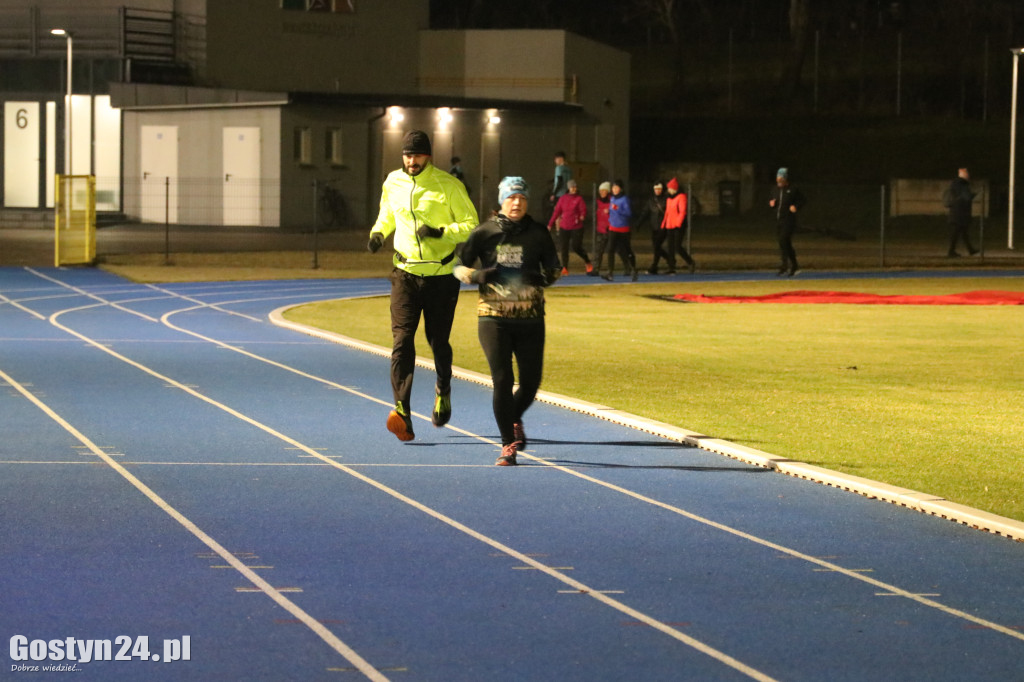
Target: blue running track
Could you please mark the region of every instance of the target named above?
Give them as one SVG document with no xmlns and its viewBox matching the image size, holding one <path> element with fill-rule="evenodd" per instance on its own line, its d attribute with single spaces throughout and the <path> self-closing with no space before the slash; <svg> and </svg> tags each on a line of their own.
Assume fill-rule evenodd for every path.
<svg viewBox="0 0 1024 682">
<path fill-rule="evenodd" d="M 93 269 L 0 269 L 0 636 L 3 679 L 37 679 L 31 668 L 75 668 L 74 680 L 393 680 L 397 681 L 794 680 L 1024 680 L 1024 545 L 923 514 L 795 478 L 549 404 L 535 403 L 526 423 L 530 446 L 516 469 L 492 466 L 499 449 L 487 386 L 457 380 L 449 428 L 431 427 L 432 374 L 419 369 L 413 402 L 417 440 L 403 445 L 383 428 L 391 399 L 386 358 L 272 325 L 267 318 L 274 309 L 311 300 L 387 293 L 385 279 L 137 285 Z"/>
</svg>

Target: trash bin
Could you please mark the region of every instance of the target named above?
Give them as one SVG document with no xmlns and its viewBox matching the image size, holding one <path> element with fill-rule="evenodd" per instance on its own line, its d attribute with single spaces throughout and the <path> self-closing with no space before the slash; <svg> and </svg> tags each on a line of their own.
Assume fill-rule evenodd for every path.
<svg viewBox="0 0 1024 682">
<path fill-rule="evenodd" d="M 738 215 L 740 204 L 740 181 L 727 180 L 718 182 L 719 198 L 719 216 L 725 216 Z"/>
</svg>

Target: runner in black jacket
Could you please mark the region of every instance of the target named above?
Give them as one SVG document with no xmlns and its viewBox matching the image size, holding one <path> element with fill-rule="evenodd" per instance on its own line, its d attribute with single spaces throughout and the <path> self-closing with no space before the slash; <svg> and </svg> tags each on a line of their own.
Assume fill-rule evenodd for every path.
<svg viewBox="0 0 1024 682">
<path fill-rule="evenodd" d="M 652 264 L 648 269 L 648 274 L 657 274 L 659 261 L 663 258 L 666 263 L 671 263 L 672 259 L 664 248 L 664 244 L 668 235 L 666 230 L 662 228 L 662 223 L 666 210 L 667 197 L 664 192 L 665 184 L 659 181 L 653 185 L 652 194 L 642 208 L 639 217 L 635 223 L 638 230 L 646 224 L 650 226 L 653 258 Z"/>
<path fill-rule="evenodd" d="M 515 465 L 517 452 L 525 448 L 526 439 L 522 423 L 523 414 L 533 401 L 539 388 L 542 374 L 545 336 L 545 311 L 544 288 L 558 279 L 561 269 L 554 242 L 545 226 L 526 214 L 530 189 L 521 177 L 506 177 L 499 186 L 501 213 L 476 227 L 463 246 L 459 263 L 453 273 L 462 282 L 479 284 L 478 319 L 478 335 L 492 373 L 494 414 L 502 439 L 502 454 L 495 464 L 502 466 Z M 519 388 L 514 390 L 513 356 L 518 366 Z"/>
<path fill-rule="evenodd" d="M 797 213 L 805 205 L 805 198 L 799 190 L 790 185 L 788 168 L 780 168 L 777 173 L 776 180 L 777 186 L 773 192 L 769 204 L 775 211 L 777 222 L 777 238 L 780 250 L 781 263 L 778 275 L 791 277 L 797 274 L 799 268 L 797 262 L 796 253 L 792 243 L 792 238 L 797 228 Z"/>
<path fill-rule="evenodd" d="M 957 251 L 958 242 L 962 239 L 967 250 L 970 255 L 976 255 L 979 251 L 972 246 L 969 236 L 969 232 L 972 221 L 972 204 L 977 194 L 971 190 L 969 170 L 961 167 L 958 171 L 958 177 L 953 180 L 947 192 L 948 198 L 949 223 L 951 229 L 949 247 L 947 253 L 949 257 L 956 257 L 960 255 Z"/>
</svg>

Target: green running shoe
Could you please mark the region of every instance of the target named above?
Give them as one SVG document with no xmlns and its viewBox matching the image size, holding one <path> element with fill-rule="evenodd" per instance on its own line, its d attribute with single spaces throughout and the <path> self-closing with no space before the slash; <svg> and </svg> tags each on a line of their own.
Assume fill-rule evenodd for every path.
<svg viewBox="0 0 1024 682">
<path fill-rule="evenodd" d="M 451 402 L 450 393 L 445 395 L 439 394 L 436 395 L 435 401 L 432 413 L 432 424 L 436 427 L 442 427 L 447 424 L 451 416 Z"/>
</svg>

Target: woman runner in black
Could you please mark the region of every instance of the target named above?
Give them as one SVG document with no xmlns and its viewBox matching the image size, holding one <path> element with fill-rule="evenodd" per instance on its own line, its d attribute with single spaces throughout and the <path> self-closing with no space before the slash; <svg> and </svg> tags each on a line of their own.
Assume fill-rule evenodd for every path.
<svg viewBox="0 0 1024 682">
<path fill-rule="evenodd" d="M 474 229 L 465 243 L 453 274 L 462 282 L 479 284 L 478 319 L 478 336 L 491 370 L 493 385 L 493 410 L 502 440 L 502 454 L 495 463 L 500 466 L 517 465 L 516 454 L 527 445 L 521 417 L 535 397 L 541 383 L 545 337 L 544 306 L 544 289 L 558 279 L 561 269 L 554 242 L 547 228 L 526 214 L 530 189 L 522 177 L 505 177 L 499 185 L 500 213 Z M 514 391 L 513 357 L 519 369 L 519 388 Z M 479 269 L 471 267 L 479 261 Z"/>
</svg>

